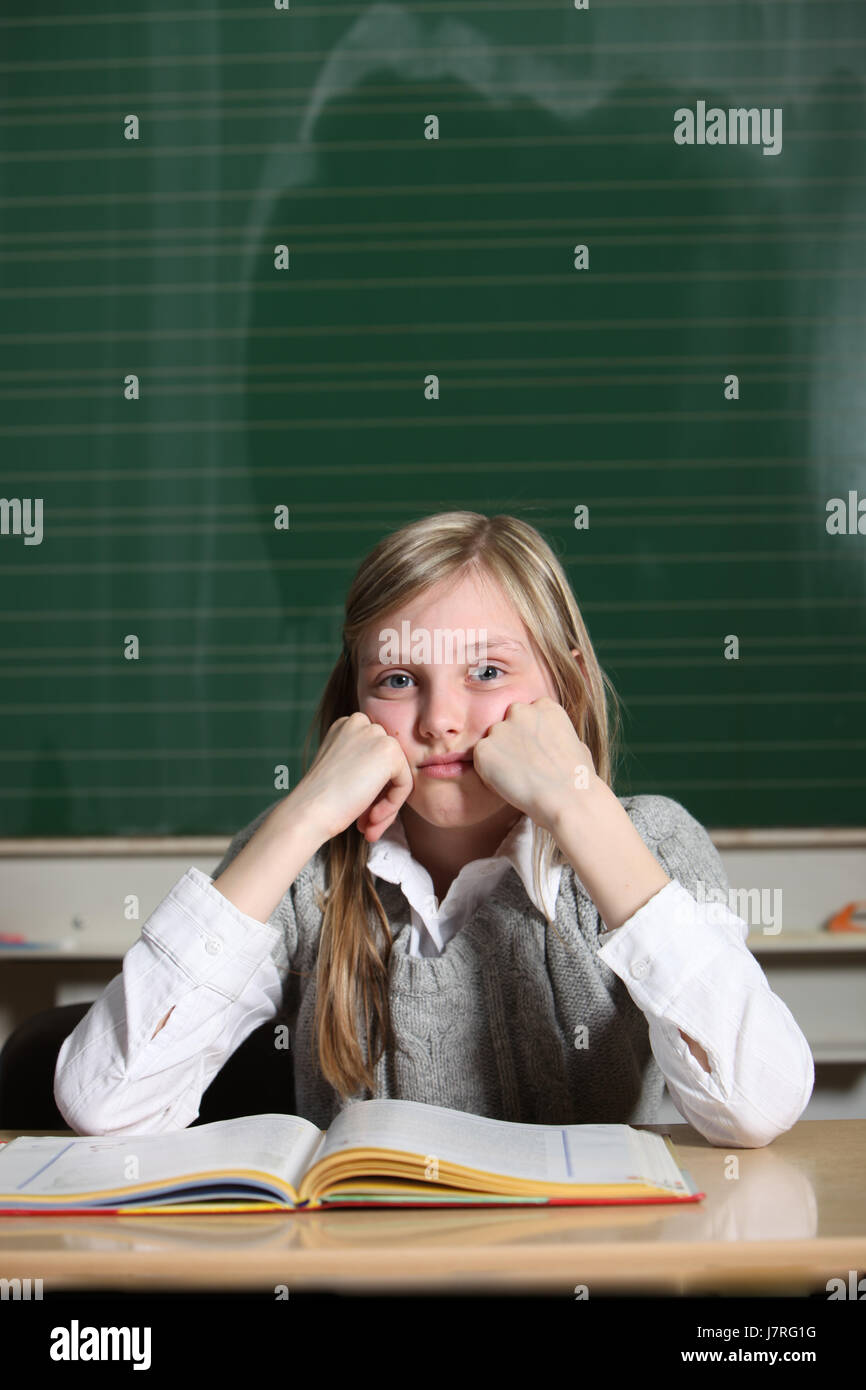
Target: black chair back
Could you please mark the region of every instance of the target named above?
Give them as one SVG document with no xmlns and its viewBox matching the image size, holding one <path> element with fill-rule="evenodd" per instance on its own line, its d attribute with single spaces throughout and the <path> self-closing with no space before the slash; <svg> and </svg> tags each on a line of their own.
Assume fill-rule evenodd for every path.
<svg viewBox="0 0 866 1390">
<path fill-rule="evenodd" d="M 46 1009 L 17 1026 L 0 1051 L 0 1129 L 24 1132 L 39 1129 L 69 1129 L 57 1108 L 53 1092 L 55 1065 L 61 1045 L 90 1007 L 89 1003 L 78 1003 Z M 276 1026 L 286 1021 L 279 1016 L 261 1025 L 232 1054 L 202 1096 L 199 1115 L 190 1127 L 213 1121 L 263 1113 L 296 1113 L 291 1051 L 274 1047 Z"/>
</svg>

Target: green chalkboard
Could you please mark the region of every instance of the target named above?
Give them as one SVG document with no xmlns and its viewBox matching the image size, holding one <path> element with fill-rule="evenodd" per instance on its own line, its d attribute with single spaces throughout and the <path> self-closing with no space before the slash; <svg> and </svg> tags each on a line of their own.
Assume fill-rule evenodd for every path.
<svg viewBox="0 0 866 1390">
<path fill-rule="evenodd" d="M 415 516 L 456 507 L 517 514 L 541 528 L 565 563 L 600 659 L 625 703 L 627 755 L 616 790 L 670 794 L 711 827 L 863 824 L 866 537 L 855 529 L 858 500 L 866 498 L 864 330 L 866 319 L 866 10 L 860 2 L 646 3 L 304 3 L 140 8 L 89 0 L 81 13 L 7 0 L 0 23 L 0 781 L 0 833 L 8 836 L 232 832 L 274 799 L 275 763 L 300 776 L 302 741 L 338 647 L 343 596 L 358 562 L 383 534 Z M 854 532 L 828 532 L 828 502 L 851 501 Z M 289 507 L 289 529 L 274 529 L 274 507 Z M 139 638 L 139 660 L 124 659 L 127 636 Z M 739 660 L 724 658 L 728 636 L 739 638 Z M 589 507 L 589 528 L 574 527 L 578 505 Z"/>
</svg>

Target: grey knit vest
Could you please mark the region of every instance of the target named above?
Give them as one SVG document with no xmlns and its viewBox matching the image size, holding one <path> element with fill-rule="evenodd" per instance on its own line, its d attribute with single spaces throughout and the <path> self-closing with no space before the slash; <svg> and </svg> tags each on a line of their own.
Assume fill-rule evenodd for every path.
<svg viewBox="0 0 866 1390">
<path fill-rule="evenodd" d="M 345 1103 L 374 1097 L 415 1100 L 495 1118 L 530 1123 L 647 1123 L 655 1120 L 665 1081 L 650 1048 L 647 1018 L 632 1000 L 625 985 L 598 956 L 598 935 L 605 929 L 594 904 L 569 864 L 561 871 L 554 930 L 532 904 L 512 864 L 438 957 L 419 958 L 408 955 L 411 909 L 400 887 L 377 877 L 374 882 L 395 937 L 389 964 L 389 1000 L 395 1044 L 376 1064 L 374 1093 L 359 1091 L 345 1102 L 322 1075 L 312 1054 L 318 938 L 322 918 L 315 892 L 325 888 L 326 845 L 306 863 L 268 922 L 275 929 L 272 955 L 285 985 L 280 1021 L 289 1022 L 296 1112 L 325 1129 Z M 729 891 L 724 866 L 705 829 L 678 802 L 662 795 L 618 798 L 643 839 L 667 873 L 696 897 L 696 881 Z M 269 814 L 271 806 L 235 837 L 213 876 L 217 877 Z"/>
</svg>

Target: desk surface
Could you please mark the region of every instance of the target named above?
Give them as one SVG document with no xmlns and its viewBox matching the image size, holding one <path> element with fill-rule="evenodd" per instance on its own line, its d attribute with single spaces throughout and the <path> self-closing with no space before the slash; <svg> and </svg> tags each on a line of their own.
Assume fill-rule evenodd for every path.
<svg viewBox="0 0 866 1390">
<path fill-rule="evenodd" d="M 799 1294 L 823 1289 L 828 1279 L 866 1268 L 866 1120 L 802 1121 L 763 1150 L 713 1148 L 687 1123 L 640 1126 L 671 1135 L 684 1164 L 707 1197 L 694 1205 L 555 1209 L 325 1211 L 227 1216 L 17 1216 L 0 1218 L 0 1278 L 42 1278 L 46 1292 L 64 1289 L 273 1291 L 277 1284 L 296 1292 L 530 1292 L 574 1296 L 575 1285 L 587 1285 L 589 1293 L 637 1292 L 696 1295 L 717 1292 Z"/>
</svg>

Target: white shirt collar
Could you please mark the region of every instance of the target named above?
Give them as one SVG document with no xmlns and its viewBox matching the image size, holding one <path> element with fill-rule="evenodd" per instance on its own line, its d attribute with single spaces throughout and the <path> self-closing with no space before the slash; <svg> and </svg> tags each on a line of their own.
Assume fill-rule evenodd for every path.
<svg viewBox="0 0 866 1390">
<path fill-rule="evenodd" d="M 530 900 L 539 911 L 553 919 L 563 865 L 553 865 L 546 875 L 542 873 L 542 892 L 548 911 L 537 898 L 533 882 L 532 861 L 536 828 L 530 817 L 524 814 L 505 836 L 492 856 L 472 861 L 463 867 L 453 882 L 440 908 L 447 904 L 458 882 L 467 884 L 483 878 L 496 883 L 510 864 L 514 867 Z M 410 903 L 418 910 L 426 922 L 430 914 L 422 909 L 429 901 L 430 875 L 410 852 L 400 815 L 370 849 L 367 864 L 371 873 L 388 881 L 402 886 Z M 429 888 L 422 906 L 417 901 L 419 884 L 423 883 Z"/>
</svg>

